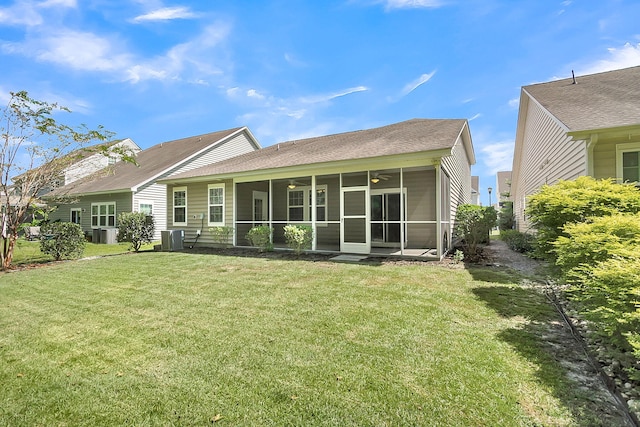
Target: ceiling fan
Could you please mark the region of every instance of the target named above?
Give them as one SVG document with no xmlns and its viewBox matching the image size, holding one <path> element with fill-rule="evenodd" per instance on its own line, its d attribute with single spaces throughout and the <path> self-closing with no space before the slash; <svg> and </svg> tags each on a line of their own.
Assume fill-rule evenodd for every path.
<svg viewBox="0 0 640 427">
<path fill-rule="evenodd" d="M 376 172 L 372 172 L 374 173 L 371 173 L 371 182 L 375 184 L 376 184 L 381 180 L 387 180 L 392 176 L 384 174 L 380 174 Z"/>
<path fill-rule="evenodd" d="M 289 181 L 288 188 L 290 189 L 294 189 L 298 186 L 308 186 L 309 184 L 302 182 L 297 181 L 293 179 L 290 179 Z"/>
</svg>

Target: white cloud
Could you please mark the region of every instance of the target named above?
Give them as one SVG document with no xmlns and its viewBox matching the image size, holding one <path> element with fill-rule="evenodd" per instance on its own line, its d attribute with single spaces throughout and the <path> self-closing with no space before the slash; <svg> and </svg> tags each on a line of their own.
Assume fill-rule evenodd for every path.
<svg viewBox="0 0 640 427">
<path fill-rule="evenodd" d="M 153 21 L 167 21 L 177 19 L 187 19 L 196 17 L 198 16 L 187 7 L 164 7 L 145 14 L 136 17 L 131 21 L 138 23 L 138 22 Z"/>
<path fill-rule="evenodd" d="M 257 90 L 253 89 L 249 89 L 247 92 L 247 96 L 251 98 L 255 98 L 256 99 L 261 100 L 265 99 L 265 96 L 259 93 Z"/>
<path fill-rule="evenodd" d="M 300 98 L 300 102 L 306 104 L 310 104 L 321 103 L 329 101 L 333 99 L 345 96 L 352 94 L 370 90 L 365 86 L 358 86 L 356 87 L 350 88 L 340 91 L 327 94 L 322 94 L 305 97 Z"/>
<path fill-rule="evenodd" d="M 576 73 L 578 75 L 582 75 L 598 73 L 608 71 L 636 66 L 640 65 L 640 44 L 634 45 L 630 43 L 626 43 L 622 48 L 608 48 L 609 58 L 599 60 L 580 68 Z"/>
<path fill-rule="evenodd" d="M 44 22 L 41 9 L 52 8 L 76 8 L 77 4 L 76 0 L 48 0 L 40 2 L 29 0 L 16 0 L 11 6 L 0 8 L 0 24 L 13 25 L 23 25 L 29 27 L 34 27 L 40 25 Z"/>
<path fill-rule="evenodd" d="M 519 98 L 514 98 L 508 101 L 508 105 L 510 108 L 517 109 L 519 106 Z"/>
<path fill-rule="evenodd" d="M 483 162 L 488 169 L 490 174 L 494 175 L 499 171 L 511 170 L 513 161 L 514 141 L 499 141 L 482 146 L 480 150 L 483 155 Z"/>
<path fill-rule="evenodd" d="M 403 88 L 402 92 L 402 96 L 405 96 L 412 92 L 420 86 L 429 81 L 433 77 L 437 70 L 435 70 L 427 74 L 423 74 L 413 81 L 409 83 Z"/>
<path fill-rule="evenodd" d="M 469 119 L 469 121 L 472 121 L 481 117 L 483 115 L 480 113 L 478 113 L 476 114 Z"/>
<path fill-rule="evenodd" d="M 442 0 L 383 0 L 382 2 L 387 10 L 396 9 L 419 8 L 436 8 L 444 6 L 445 2 Z"/>
</svg>

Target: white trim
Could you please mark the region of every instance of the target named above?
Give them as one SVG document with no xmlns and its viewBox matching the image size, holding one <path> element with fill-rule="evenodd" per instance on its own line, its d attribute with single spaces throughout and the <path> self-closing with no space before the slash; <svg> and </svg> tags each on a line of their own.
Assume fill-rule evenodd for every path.
<svg viewBox="0 0 640 427">
<path fill-rule="evenodd" d="M 635 142 L 631 143 L 617 144 L 616 147 L 616 177 L 619 182 L 623 182 L 623 154 L 629 152 L 640 152 L 640 142 Z"/>
<path fill-rule="evenodd" d="M 71 208 L 70 211 L 70 222 L 78 224 L 81 224 L 82 216 L 82 208 Z M 73 213 L 76 212 L 78 213 L 77 217 L 78 219 L 77 223 L 76 221 L 73 221 Z"/>
<path fill-rule="evenodd" d="M 216 183 L 214 184 L 208 184 L 207 191 L 207 221 L 209 226 L 224 226 L 226 217 L 225 212 L 226 207 L 225 198 L 225 183 Z M 216 206 L 220 206 L 222 209 L 222 221 L 211 221 L 211 208 Z M 211 189 L 222 189 L 222 203 L 211 203 Z"/>
<path fill-rule="evenodd" d="M 155 209 L 154 202 L 153 200 L 145 199 L 140 199 L 142 200 L 138 200 L 138 205 L 137 210 L 138 212 L 142 212 L 141 207 L 141 205 L 150 205 L 151 207 L 151 211 L 150 215 L 152 216 L 155 215 Z"/>
<path fill-rule="evenodd" d="M 174 226 L 182 226 L 187 225 L 188 217 L 188 201 L 187 186 L 181 187 L 174 187 L 172 190 L 171 207 L 172 205 L 172 221 Z M 184 214 L 184 222 L 175 222 L 175 211 L 176 207 L 175 203 L 175 193 L 184 191 L 185 195 L 185 200 L 184 205 L 178 205 L 177 207 L 184 208 L 185 213 Z"/>
<path fill-rule="evenodd" d="M 297 186 L 293 189 L 287 188 L 287 221 L 291 223 L 290 214 L 290 208 L 295 207 L 302 207 L 303 211 L 303 220 L 296 220 L 293 222 L 315 222 L 316 225 L 321 226 L 327 226 L 327 220 L 328 211 L 327 200 L 327 192 L 328 186 L 325 184 L 315 186 L 316 191 L 312 192 L 313 186 Z M 289 197 L 290 193 L 297 191 L 303 191 L 303 204 L 291 206 Z M 325 195 L 325 201 L 323 205 L 317 205 L 317 194 L 319 191 L 323 191 Z M 323 208 L 324 210 L 324 220 L 317 220 L 317 212 L 312 209 Z"/>
<path fill-rule="evenodd" d="M 92 228 L 117 228 L 117 215 L 116 202 L 94 202 L 96 203 L 91 203 L 90 214 L 91 219 L 90 223 Z M 101 207 L 106 206 L 106 210 L 105 214 L 101 214 Z M 106 224 L 102 225 L 100 220 L 103 215 L 105 218 L 105 223 Z M 113 225 L 109 225 L 109 217 L 113 216 Z M 113 206 L 113 214 L 109 214 L 109 206 Z M 94 208 L 95 206 L 98 210 L 96 215 L 94 215 Z M 96 217 L 97 219 L 97 224 L 94 224 L 93 218 Z"/>
</svg>

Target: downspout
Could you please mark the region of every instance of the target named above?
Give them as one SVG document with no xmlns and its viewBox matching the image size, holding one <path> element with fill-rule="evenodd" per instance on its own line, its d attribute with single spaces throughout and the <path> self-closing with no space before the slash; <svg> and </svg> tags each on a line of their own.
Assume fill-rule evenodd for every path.
<svg viewBox="0 0 640 427">
<path fill-rule="evenodd" d="M 269 202 L 269 218 L 268 225 L 269 223 L 269 228 L 273 230 L 273 200 L 272 201 L 273 195 L 273 180 L 269 178 L 268 204 Z M 270 234 L 270 241 L 273 246 L 273 231 Z"/>
</svg>

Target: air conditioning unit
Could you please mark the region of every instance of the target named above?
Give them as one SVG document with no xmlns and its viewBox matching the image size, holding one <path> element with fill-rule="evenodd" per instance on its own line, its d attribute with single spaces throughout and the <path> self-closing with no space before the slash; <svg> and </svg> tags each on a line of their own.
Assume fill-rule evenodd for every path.
<svg viewBox="0 0 640 427">
<path fill-rule="evenodd" d="M 162 251 L 176 251 L 183 250 L 184 230 L 166 230 L 161 232 L 161 247 Z"/>
</svg>

